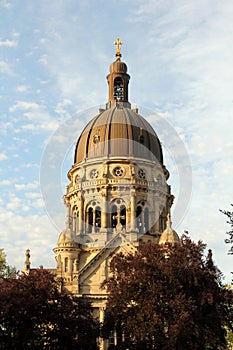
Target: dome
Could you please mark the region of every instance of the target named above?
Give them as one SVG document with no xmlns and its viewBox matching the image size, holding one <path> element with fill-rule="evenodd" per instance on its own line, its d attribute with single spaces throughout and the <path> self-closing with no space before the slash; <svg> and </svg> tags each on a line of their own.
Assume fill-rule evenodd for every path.
<svg viewBox="0 0 233 350">
<path fill-rule="evenodd" d="M 63 230 L 59 236 L 58 241 L 58 246 L 63 245 L 65 245 L 69 243 L 72 243 L 73 241 L 71 230 L 68 228 L 67 227 L 64 231 Z"/>
<path fill-rule="evenodd" d="M 160 244 L 172 243 L 173 245 L 175 242 L 179 242 L 179 237 L 177 233 L 173 228 L 172 230 L 170 216 L 168 213 L 167 220 L 167 226 L 166 228 L 163 232 L 160 238 L 159 243 Z"/>
<path fill-rule="evenodd" d="M 142 116 L 138 114 L 136 110 L 123 107 L 119 102 L 115 107 L 106 109 L 93 118 L 84 129 L 76 145 L 74 160 L 74 163 L 80 163 L 86 160 L 101 158 L 105 157 L 110 158 L 119 157 L 123 159 L 126 158 L 141 158 L 146 160 L 155 161 L 163 165 L 163 156 L 160 142 L 154 130 L 151 126 Z"/>
<path fill-rule="evenodd" d="M 122 62 L 124 61 L 117 60 L 111 64 L 109 69 L 110 71 L 110 73 L 127 73 L 127 67 L 126 63 Z"/>
</svg>

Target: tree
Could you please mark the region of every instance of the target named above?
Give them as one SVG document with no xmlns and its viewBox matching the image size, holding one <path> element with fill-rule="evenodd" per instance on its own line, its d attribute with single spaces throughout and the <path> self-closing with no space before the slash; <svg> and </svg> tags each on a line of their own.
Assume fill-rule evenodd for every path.
<svg viewBox="0 0 233 350">
<path fill-rule="evenodd" d="M 53 349 L 60 350 L 73 349 L 88 350 L 97 349 L 96 340 L 98 333 L 98 324 L 93 318 L 90 304 L 84 298 L 78 298 L 67 293 L 60 293 L 59 288 L 59 284 L 55 279 L 52 274 L 42 269 L 31 270 L 29 275 L 24 274 L 16 278 L 6 278 L 2 280 L 0 292 L 0 349 L 10 349 L 14 350 L 29 349 Z"/>
<path fill-rule="evenodd" d="M 104 337 L 108 337 L 113 330 L 117 335 L 119 349 L 148 349 L 171 350 L 190 349 L 203 350 L 208 349 L 213 350 L 226 348 L 225 332 L 225 326 L 230 326 L 232 315 L 232 291 L 228 290 L 221 286 L 221 274 L 212 262 L 212 253 L 209 249 L 207 261 L 204 257 L 205 246 L 202 242 L 194 243 L 184 235 L 179 242 L 173 245 L 169 244 L 163 245 L 148 243 L 141 246 L 135 255 L 119 255 L 113 258 L 110 265 L 112 276 L 103 284 L 107 286 L 109 294 L 106 313 L 102 331 Z"/>
<path fill-rule="evenodd" d="M 227 218 L 227 223 L 230 224 L 231 229 L 229 230 L 231 231 L 226 232 L 229 237 L 230 238 L 226 238 L 225 241 L 227 244 L 231 244 L 231 247 L 229 251 L 229 254 L 233 254 L 233 211 L 220 210 L 222 213 L 226 215 L 228 219 Z M 233 204 L 230 205 L 233 206 Z"/>
<path fill-rule="evenodd" d="M 16 272 L 16 271 L 15 267 L 12 267 L 7 264 L 6 259 L 6 255 L 4 251 L 4 249 L 0 249 L 0 282 L 3 277 L 9 277 L 15 274 Z"/>
</svg>

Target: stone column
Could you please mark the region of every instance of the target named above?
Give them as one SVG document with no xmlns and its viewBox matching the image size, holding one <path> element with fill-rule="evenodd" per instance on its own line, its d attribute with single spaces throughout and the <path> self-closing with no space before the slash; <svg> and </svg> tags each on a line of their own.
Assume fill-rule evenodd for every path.
<svg viewBox="0 0 233 350">
<path fill-rule="evenodd" d="M 71 207 L 70 203 L 66 202 L 66 227 L 68 228 L 72 228 L 71 225 L 72 227 L 71 216 Z"/>
<path fill-rule="evenodd" d="M 94 207 L 93 209 L 93 220 L 92 225 L 93 225 L 92 229 L 92 233 L 95 233 L 96 229 L 96 211 Z"/>
<path fill-rule="evenodd" d="M 131 190 L 131 218 L 130 223 L 131 221 L 131 231 L 135 231 L 136 229 L 136 224 L 135 226 L 136 220 L 136 195 L 135 190 Z"/>
<path fill-rule="evenodd" d="M 80 194 L 79 200 L 79 204 L 78 208 L 79 212 L 79 224 L 78 233 L 81 234 L 83 230 L 83 222 L 84 218 L 83 207 L 83 201 L 82 194 Z"/>
<path fill-rule="evenodd" d="M 106 188 L 102 190 L 102 201 L 101 218 L 101 228 L 107 228 L 107 215 L 108 217 L 107 208 L 108 210 L 107 206 L 108 202 L 107 204 L 107 188 Z"/>
<path fill-rule="evenodd" d="M 77 213 L 72 213 L 72 219 L 73 223 L 72 227 L 75 234 L 77 233 Z"/>
<path fill-rule="evenodd" d="M 104 320 L 104 307 L 100 307 L 99 310 L 99 320 L 101 324 Z M 104 350 L 105 348 L 105 346 L 106 340 L 104 340 L 101 338 L 99 338 L 99 350 Z"/>
</svg>

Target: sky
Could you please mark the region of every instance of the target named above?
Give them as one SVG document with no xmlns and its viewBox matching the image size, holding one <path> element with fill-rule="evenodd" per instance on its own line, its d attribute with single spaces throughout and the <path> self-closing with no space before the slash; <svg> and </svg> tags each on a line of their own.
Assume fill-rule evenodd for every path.
<svg viewBox="0 0 233 350">
<path fill-rule="evenodd" d="M 59 233 L 65 228 L 65 210 L 62 197 L 65 193 L 68 182 L 66 175 L 72 165 L 74 145 L 81 131 L 87 123 L 107 101 L 108 93 L 106 78 L 110 65 L 115 59 L 114 42 L 118 36 L 122 41 L 122 60 L 127 63 L 130 80 L 130 102 L 139 107 L 139 111 L 153 126 L 162 143 L 166 166 L 170 173 L 169 183 L 175 196 L 172 215 L 173 226 L 180 236 L 186 230 L 194 241 L 203 240 L 213 252 L 213 259 L 225 276 L 225 281 L 230 281 L 233 268 L 233 256 L 227 254 L 229 247 L 224 242 L 228 228 L 226 218 L 218 209 L 229 209 L 233 199 L 232 165 L 233 147 L 232 129 L 233 111 L 233 68 L 232 64 L 233 50 L 233 0 L 107 0 L 72 0 L 0 0 L 0 220 L 0 247 L 5 249 L 8 263 L 20 269 L 24 266 L 26 248 L 30 248 L 32 266 L 55 267 L 54 249 Z M 58 190 L 52 198 L 49 189 L 56 181 Z M 54 157 L 49 157 L 51 146 Z M 48 170 L 49 164 L 53 166 L 53 171 Z"/>
</svg>

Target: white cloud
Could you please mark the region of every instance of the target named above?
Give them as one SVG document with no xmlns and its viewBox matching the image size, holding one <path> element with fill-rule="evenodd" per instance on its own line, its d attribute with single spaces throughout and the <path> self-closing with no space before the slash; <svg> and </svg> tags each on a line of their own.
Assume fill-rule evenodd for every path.
<svg viewBox="0 0 233 350">
<path fill-rule="evenodd" d="M 66 118 L 71 117 L 69 112 L 67 111 L 67 107 L 71 106 L 72 105 L 72 101 L 69 99 L 64 99 L 58 103 L 55 108 L 55 112 L 61 116 Z"/>
<path fill-rule="evenodd" d="M 36 199 L 41 198 L 41 194 L 37 192 L 26 192 L 25 195 L 26 198 L 31 199 Z"/>
<path fill-rule="evenodd" d="M 10 211 L 14 211 L 13 212 L 20 208 L 21 210 L 22 208 L 22 203 L 21 199 L 14 194 L 11 193 L 10 196 L 9 201 L 6 206 L 6 209 Z"/>
<path fill-rule="evenodd" d="M 22 167 L 26 169 L 34 168 L 38 168 L 38 164 L 36 163 L 26 163 L 22 164 Z"/>
<path fill-rule="evenodd" d="M 10 9 L 13 5 L 9 2 L 6 0 L 0 0 L 0 4 L 3 8 Z"/>
<path fill-rule="evenodd" d="M 2 161 L 8 159 L 7 155 L 4 153 L 0 153 L 0 161 Z"/>
<path fill-rule="evenodd" d="M 19 110 L 34 110 L 39 108 L 39 105 L 37 103 L 28 101 L 17 101 L 14 105 L 9 108 L 9 111 L 12 112 Z"/>
<path fill-rule="evenodd" d="M 31 131 L 36 134 L 38 134 L 42 131 L 47 132 L 56 130 L 59 124 L 58 119 L 49 114 L 45 106 L 32 101 L 18 101 L 8 109 L 12 113 L 20 112 L 21 111 L 24 113 L 20 115 L 21 124 L 20 127 L 20 131 Z M 27 121 L 30 121 L 29 124 Z M 16 130 L 13 131 L 16 132 Z M 26 119 L 26 123 L 25 122 Z"/>
<path fill-rule="evenodd" d="M 23 92 L 21 93 L 26 92 L 27 92 L 29 88 L 27 85 L 19 85 L 16 87 L 16 91 L 19 92 Z"/>
<path fill-rule="evenodd" d="M 43 199 L 41 198 L 39 198 L 35 200 L 31 203 L 32 207 L 36 208 L 37 209 L 45 208 L 44 207 L 45 205 Z"/>
<path fill-rule="evenodd" d="M 24 144 L 22 145 L 28 144 L 28 139 L 19 137 L 13 137 L 13 141 L 18 144 Z"/>
<path fill-rule="evenodd" d="M 10 265 L 15 265 L 19 269 L 23 269 L 25 258 L 25 250 L 29 248 L 31 251 L 31 260 L 33 268 L 42 265 L 46 267 L 55 267 L 55 261 L 52 249 L 56 245 L 57 237 L 57 233 L 46 215 L 33 215 L 28 212 L 24 212 L 23 215 L 16 213 L 12 210 L 1 208 L 0 217 L 1 244 L 3 246 L 7 256 L 7 260 Z"/>
<path fill-rule="evenodd" d="M 3 60 L 0 59 L 0 73 L 2 74 L 13 75 L 13 71 L 11 65 L 7 62 Z"/>
<path fill-rule="evenodd" d="M 11 185 L 11 181 L 7 179 L 6 180 L 2 180 L 0 181 L 0 185 L 5 186 L 10 186 Z"/>
<path fill-rule="evenodd" d="M 48 63 L 48 59 L 47 54 L 46 56 L 45 54 L 41 56 L 38 60 L 39 63 L 45 65 L 49 64 Z"/>
<path fill-rule="evenodd" d="M 0 40 L 0 47 L 16 47 L 18 44 L 18 42 L 14 40 L 11 40 L 8 39 L 4 40 Z"/>
<path fill-rule="evenodd" d="M 22 130 L 28 130 L 32 131 L 36 133 L 39 133 L 41 131 L 47 131 L 45 132 L 51 131 L 55 131 L 59 124 L 56 120 L 51 120 L 46 123 L 42 123 L 38 124 L 37 125 L 32 123 L 26 124 L 22 126 Z"/>
<path fill-rule="evenodd" d="M 34 183 L 22 184 L 15 184 L 15 188 L 18 192 L 19 191 L 30 189 L 34 189 L 38 188 L 38 183 L 36 182 L 32 182 Z"/>
</svg>

